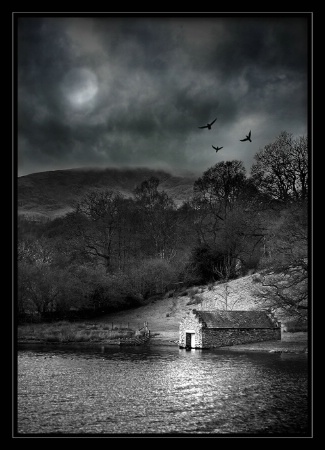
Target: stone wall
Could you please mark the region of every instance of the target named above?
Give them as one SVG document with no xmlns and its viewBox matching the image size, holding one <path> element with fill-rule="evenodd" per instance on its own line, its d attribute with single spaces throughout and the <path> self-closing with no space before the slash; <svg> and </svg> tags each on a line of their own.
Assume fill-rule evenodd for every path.
<svg viewBox="0 0 325 450">
<path fill-rule="evenodd" d="M 201 348 L 202 348 L 202 324 L 195 315 L 191 312 L 180 322 L 179 335 L 179 347 L 184 348 L 186 347 L 186 330 L 190 330 L 195 332 L 195 335 L 196 347 Z"/>
<path fill-rule="evenodd" d="M 213 328 L 207 328 L 194 313 L 190 312 L 180 323 L 179 334 L 179 347 L 184 349 L 187 345 L 186 338 L 186 332 L 195 332 L 195 348 L 213 348 L 257 342 L 272 340 L 281 340 L 281 327 L 273 328 Z"/>
<path fill-rule="evenodd" d="M 202 344 L 202 348 L 212 348 L 224 346 L 239 345 L 241 344 L 257 342 L 273 340 L 281 340 L 281 328 L 279 328 L 257 329 L 259 328 L 243 329 L 238 328 L 216 329 L 203 329 Z"/>
</svg>

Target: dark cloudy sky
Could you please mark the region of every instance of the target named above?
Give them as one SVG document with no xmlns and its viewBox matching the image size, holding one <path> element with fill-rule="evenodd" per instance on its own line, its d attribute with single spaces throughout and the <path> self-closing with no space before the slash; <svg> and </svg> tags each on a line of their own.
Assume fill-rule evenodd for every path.
<svg viewBox="0 0 325 450">
<path fill-rule="evenodd" d="M 301 14 L 255 16 L 243 14 L 222 16 L 211 13 L 205 17 L 149 16 L 105 16 L 93 17 L 89 14 L 83 17 L 28 15 L 16 17 L 17 81 L 17 159 L 19 176 L 41 171 L 82 167 L 146 167 L 201 173 L 220 161 L 237 159 L 243 161 L 248 172 L 254 160 L 253 156 L 285 130 L 295 136 L 308 135 L 308 60 L 310 51 L 308 36 L 308 16 Z M 253 142 L 239 142 L 251 129 Z M 197 128 L 217 118 L 211 130 Z M 224 146 L 217 154 L 211 146 Z"/>
</svg>

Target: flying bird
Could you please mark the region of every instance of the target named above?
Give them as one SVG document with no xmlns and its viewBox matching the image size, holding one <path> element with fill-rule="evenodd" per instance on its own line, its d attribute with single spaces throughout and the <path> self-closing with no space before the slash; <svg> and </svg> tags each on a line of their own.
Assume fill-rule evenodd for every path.
<svg viewBox="0 0 325 450">
<path fill-rule="evenodd" d="M 239 140 L 243 142 L 248 140 L 251 142 L 252 142 L 251 139 L 251 130 L 248 135 L 247 134 L 245 139 L 244 139 Z"/>
<path fill-rule="evenodd" d="M 207 125 L 199 127 L 197 127 L 202 129 L 205 128 L 209 128 L 207 129 L 211 130 L 211 127 L 217 119 L 216 117 L 212 122 L 207 124 Z"/>
<path fill-rule="evenodd" d="M 214 147 L 212 144 L 212 146 L 216 151 L 217 152 L 224 147 Z"/>
</svg>

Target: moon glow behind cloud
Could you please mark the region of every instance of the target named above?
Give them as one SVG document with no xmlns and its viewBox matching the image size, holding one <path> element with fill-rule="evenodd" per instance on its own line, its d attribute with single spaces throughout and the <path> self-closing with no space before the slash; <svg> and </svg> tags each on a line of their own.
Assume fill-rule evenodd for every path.
<svg viewBox="0 0 325 450">
<path fill-rule="evenodd" d="M 96 75 L 90 70 L 86 68 L 74 68 L 69 71 L 64 77 L 62 84 L 62 90 L 64 95 L 72 106 L 77 108 L 81 108 L 88 105 L 95 97 L 98 91 L 98 84 Z"/>
</svg>

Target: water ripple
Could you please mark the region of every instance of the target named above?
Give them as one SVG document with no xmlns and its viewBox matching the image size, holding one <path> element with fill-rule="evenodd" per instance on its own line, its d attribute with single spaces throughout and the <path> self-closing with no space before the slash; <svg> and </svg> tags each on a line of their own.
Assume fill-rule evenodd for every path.
<svg viewBox="0 0 325 450">
<path fill-rule="evenodd" d="M 294 358 L 282 359 L 280 355 L 258 354 L 238 354 L 214 351 L 186 351 L 175 349 L 156 348 L 152 349 L 108 349 L 96 352 L 78 350 L 20 351 L 18 355 L 18 433 L 37 433 L 84 434 L 90 433 L 121 434 L 265 434 L 290 434 L 303 435 L 308 432 L 308 370 L 307 359 L 298 355 Z"/>
</svg>

